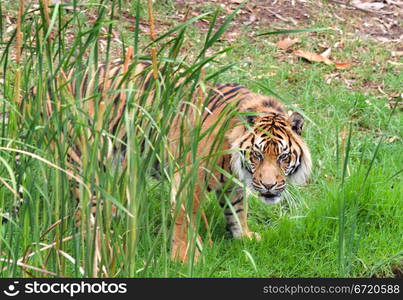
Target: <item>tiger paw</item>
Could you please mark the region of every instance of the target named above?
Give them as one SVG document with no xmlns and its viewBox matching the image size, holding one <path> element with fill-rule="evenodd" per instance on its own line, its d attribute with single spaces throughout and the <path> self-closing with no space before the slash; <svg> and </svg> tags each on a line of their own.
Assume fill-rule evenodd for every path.
<svg viewBox="0 0 403 300">
<path fill-rule="evenodd" d="M 245 232 L 245 236 L 252 240 L 253 239 L 259 241 L 261 240 L 261 237 L 259 233 L 255 232 L 247 231 L 249 232 Z"/>
<path fill-rule="evenodd" d="M 189 244 L 183 241 L 173 241 L 172 246 L 171 255 L 171 259 L 174 261 L 179 261 L 183 263 L 187 263 L 189 262 L 190 250 L 189 251 L 190 246 Z M 195 263 L 199 260 L 200 253 L 199 249 L 196 247 L 194 251 L 194 261 Z"/>
</svg>

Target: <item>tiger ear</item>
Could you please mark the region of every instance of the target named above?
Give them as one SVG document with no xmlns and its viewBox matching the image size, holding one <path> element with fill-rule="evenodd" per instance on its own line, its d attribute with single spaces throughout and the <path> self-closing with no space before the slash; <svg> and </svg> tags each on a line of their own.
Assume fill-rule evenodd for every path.
<svg viewBox="0 0 403 300">
<path fill-rule="evenodd" d="M 244 120 L 251 126 L 254 124 L 257 117 L 257 113 L 251 110 L 252 109 L 247 109 L 245 113 L 243 115 Z"/>
<path fill-rule="evenodd" d="M 289 122 L 290 120 L 292 130 L 298 134 L 299 135 L 301 135 L 302 130 L 304 123 L 304 119 L 302 115 L 296 112 L 293 112 L 291 116 L 289 118 Z"/>
<path fill-rule="evenodd" d="M 246 121 L 247 121 L 249 125 L 253 125 L 255 121 L 256 117 L 256 115 L 249 115 L 247 116 L 246 117 Z"/>
</svg>

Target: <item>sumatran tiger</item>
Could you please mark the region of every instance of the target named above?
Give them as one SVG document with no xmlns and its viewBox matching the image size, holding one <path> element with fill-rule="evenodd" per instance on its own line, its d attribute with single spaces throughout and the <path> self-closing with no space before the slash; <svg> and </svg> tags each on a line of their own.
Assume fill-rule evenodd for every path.
<svg viewBox="0 0 403 300">
<path fill-rule="evenodd" d="M 235 239 L 243 237 L 260 239 L 260 234 L 248 230 L 247 217 L 248 204 L 246 195 L 254 193 L 266 204 L 279 203 L 288 182 L 299 185 L 307 183 L 311 170 L 311 157 L 310 152 L 301 135 L 304 122 L 302 115 L 294 111 L 290 116 L 286 113 L 284 106 L 274 98 L 254 93 L 239 84 L 220 84 L 214 90 L 214 94 L 206 103 L 203 115 L 202 129 L 206 131 L 216 124 L 218 118 L 223 114 L 228 114 L 228 108 L 238 113 L 226 119 L 227 125 L 223 140 L 217 150 L 223 153 L 229 153 L 220 156 L 216 162 L 219 167 L 207 181 L 201 165 L 195 190 L 193 214 L 196 214 L 204 189 L 218 191 L 228 184 L 229 177 L 222 174 L 231 174 L 244 185 L 232 184 L 233 188 L 227 189 L 224 193 L 229 194 L 230 200 L 224 211 L 227 227 Z M 193 226 L 186 216 L 185 211 L 181 210 L 176 219 L 173 240 L 172 256 L 183 261 L 188 259 L 189 244 L 186 237 L 189 224 Z M 200 141 L 197 154 L 202 157 L 211 152 L 212 145 L 221 127 L 217 126 L 209 135 Z M 177 140 L 180 129 L 173 127 L 171 134 L 172 141 Z M 176 175 L 174 189 L 178 186 L 180 175 Z M 172 142 L 171 152 L 175 153 L 176 143 Z M 222 197 L 220 205 L 225 204 Z"/>
<path fill-rule="evenodd" d="M 179 199 L 184 197 L 179 190 L 181 175 L 180 171 L 175 172 L 172 186 L 171 199 L 174 213 L 174 226 L 171 251 L 172 258 L 185 262 L 189 260 L 189 251 L 192 240 L 189 236 L 189 227 L 193 227 L 206 191 L 218 190 L 221 205 L 225 207 L 224 213 L 228 229 L 234 238 L 246 237 L 260 239 L 259 234 L 248 230 L 247 217 L 248 204 L 247 197 L 251 193 L 260 197 L 265 204 L 279 203 L 289 181 L 294 184 L 306 184 L 311 171 L 311 156 L 308 148 L 301 135 L 304 120 L 301 114 L 294 112 L 289 116 L 281 103 L 272 97 L 257 94 L 238 84 L 221 84 L 212 87 L 208 97 L 196 101 L 201 109 L 200 119 L 202 131 L 209 132 L 198 143 L 197 155 L 200 157 L 207 156 L 212 152 L 220 153 L 210 171 L 208 163 L 199 165 L 198 178 L 194 187 L 193 204 L 190 215 Z M 128 71 L 130 62 L 127 58 L 125 62 L 114 63 L 109 69 L 102 65 L 96 72 L 85 72 L 80 86 L 72 82 L 66 86 L 70 94 L 83 99 L 88 98 L 95 93 L 105 93 L 106 86 L 121 89 L 120 83 Z M 109 117 L 109 133 L 124 141 L 128 134 L 118 124 L 124 117 L 127 101 L 125 94 L 104 97 L 97 110 L 94 103 L 89 101 L 85 107 L 90 118 L 94 118 L 94 111 L 103 111 L 105 106 L 111 105 L 115 107 Z M 144 70 L 151 69 L 149 62 L 140 62 L 135 66 L 131 66 L 130 80 L 139 82 L 135 98 L 146 88 L 152 77 L 150 72 Z M 184 131 L 181 129 L 183 117 L 178 114 L 169 131 L 169 149 L 174 158 L 181 155 L 178 144 Z M 82 169 L 81 152 L 82 143 L 78 139 L 68 151 L 68 159 L 71 169 Z M 118 151 L 115 144 L 107 153 L 119 152 L 119 162 L 125 164 L 125 151 Z M 99 79 L 105 78 L 103 86 L 94 92 L 94 75 Z M 53 113 L 51 99 L 47 99 L 48 115 Z M 217 147 L 217 136 L 221 135 L 224 127 L 224 134 Z M 148 101 L 153 101 L 153 91 L 149 91 Z M 66 82 L 70 82 L 71 74 L 64 77 Z M 196 249 L 196 258 L 200 252 Z M 179 107 L 183 109 L 183 102 Z"/>
</svg>

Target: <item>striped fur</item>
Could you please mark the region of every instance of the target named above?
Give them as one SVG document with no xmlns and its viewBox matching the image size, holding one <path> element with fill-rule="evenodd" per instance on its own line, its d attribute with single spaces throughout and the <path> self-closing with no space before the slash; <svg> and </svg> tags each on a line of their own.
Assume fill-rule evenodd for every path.
<svg viewBox="0 0 403 300">
<path fill-rule="evenodd" d="M 106 156 L 102 157 L 101 166 L 105 168 L 104 161 L 110 161 L 120 164 L 120 170 L 124 170 L 126 166 L 125 151 L 125 142 L 127 138 L 127 133 L 122 121 L 127 103 L 125 87 L 130 83 L 134 83 L 136 88 L 132 98 L 137 99 L 141 97 L 150 82 L 152 73 L 149 62 L 140 62 L 136 65 L 130 65 L 130 54 L 126 61 L 118 60 L 112 61 L 108 65 L 102 64 L 95 69 L 87 68 L 80 76 L 76 75 L 77 70 L 73 69 L 67 74 L 61 71 L 57 81 L 58 93 L 53 93 L 49 90 L 45 97 L 46 116 L 41 116 L 45 119 L 61 110 L 61 96 L 65 101 L 71 101 L 70 115 L 67 124 L 66 137 L 62 133 L 58 138 L 62 140 L 67 140 L 70 146 L 67 152 L 67 162 L 68 172 L 73 175 L 82 174 L 85 167 L 82 156 L 86 144 L 93 144 L 102 125 L 106 119 L 107 126 L 102 127 L 115 138 L 113 139 L 104 133 L 99 136 L 99 145 L 106 148 Z M 95 225 L 95 214 L 97 210 L 97 203 L 103 203 L 93 195 L 91 201 L 88 205 L 91 211 L 90 224 Z M 72 191 L 78 203 L 80 198 L 80 192 L 77 181 L 72 180 L 71 184 L 78 186 Z M 73 130 L 77 123 L 80 128 L 81 132 L 85 131 L 85 137 L 69 134 L 78 130 Z M 78 208 L 76 216 L 77 225 L 81 224 L 82 208 Z M 31 92 L 33 100 L 37 93 L 36 88 L 32 88 Z M 152 90 L 147 97 L 151 99 L 153 95 Z M 115 214 L 116 207 L 112 206 L 113 214 Z M 52 142 L 49 147 L 56 148 Z M 94 182 L 98 184 L 96 177 Z M 130 78 L 124 77 L 130 75 Z"/>
<path fill-rule="evenodd" d="M 238 84 L 222 84 L 212 88 L 212 96 L 204 101 L 197 100 L 197 107 L 203 107 L 202 120 L 202 131 L 209 131 L 198 144 L 198 157 L 204 157 L 214 152 L 226 153 L 216 158 L 214 165 L 201 164 L 195 189 L 193 209 L 193 216 L 189 216 L 183 207 L 179 208 L 179 213 L 175 216 L 172 249 L 171 256 L 185 262 L 188 258 L 189 248 L 188 228 L 194 224 L 199 207 L 206 191 L 216 190 L 223 206 L 227 227 L 235 238 L 244 236 L 259 238 L 259 235 L 249 231 L 247 224 L 247 195 L 251 193 L 257 194 L 265 203 L 275 203 L 279 201 L 287 183 L 286 179 L 297 184 L 307 183 L 311 169 L 311 157 L 307 146 L 301 136 L 303 121 L 302 115 L 295 113 L 288 117 L 282 104 L 273 98 L 257 94 Z M 128 62 L 116 62 L 108 66 L 101 66 L 96 70 L 85 72 L 80 87 L 72 80 L 73 73 L 64 76 L 61 85 L 75 99 L 100 99 L 100 102 L 86 101 L 83 108 L 89 115 L 87 122 L 99 122 L 107 119 L 109 132 L 124 141 L 126 137 L 125 128 L 119 127 L 127 103 L 125 93 L 107 93 L 111 90 L 120 90 L 125 87 L 120 83 L 130 67 Z M 141 63 L 135 66 L 129 81 L 136 81 L 138 88 L 134 99 L 139 98 L 146 88 L 151 77 L 148 63 Z M 68 153 L 69 168 L 77 173 L 83 166 L 81 156 L 84 141 L 77 137 L 71 137 L 72 143 Z M 174 157 L 180 157 L 178 142 L 184 133 L 180 116 L 173 122 L 169 132 L 169 150 Z M 124 149 L 117 144 L 104 140 L 102 144 L 109 144 L 108 157 L 124 154 L 118 161 L 125 165 Z M 178 203 L 180 180 L 180 175 L 178 171 L 174 176 L 171 194 L 172 198 L 173 210 Z M 47 110 L 49 116 L 57 109 L 48 98 Z M 215 143 L 222 130 L 225 137 L 219 144 Z M 152 101 L 153 94 L 150 90 L 147 101 Z M 112 112 L 107 116 L 103 115 L 104 110 Z M 94 86 L 101 86 L 98 91 L 94 91 Z M 89 132 L 88 139 L 95 139 Z M 112 106 L 112 110 L 105 110 L 107 106 Z M 95 84 L 102 81 L 102 85 Z M 101 139 L 108 139 L 105 135 Z M 241 185 L 235 182 L 240 181 Z"/>
</svg>

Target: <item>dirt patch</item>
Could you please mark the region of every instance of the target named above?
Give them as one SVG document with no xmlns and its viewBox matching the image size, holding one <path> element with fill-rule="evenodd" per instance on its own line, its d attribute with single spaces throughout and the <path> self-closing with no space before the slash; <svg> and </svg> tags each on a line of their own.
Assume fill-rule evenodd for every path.
<svg viewBox="0 0 403 300">
<path fill-rule="evenodd" d="M 401 266 L 393 266 L 391 270 L 392 270 L 392 272 L 395 276 L 395 278 L 403 278 L 403 267 Z"/>
<path fill-rule="evenodd" d="M 276 0 L 272 1 L 262 0 L 251 0 L 239 11 L 228 31 L 230 35 L 234 32 L 239 31 L 240 25 L 252 27 L 252 31 L 257 28 L 280 29 L 300 29 L 313 24 L 318 17 L 324 15 L 330 20 L 347 24 L 349 33 L 363 39 L 372 39 L 383 43 L 388 42 L 399 44 L 403 41 L 403 28 L 402 24 L 403 14 L 403 2 L 396 0 L 329 0 L 328 4 L 320 1 L 306 0 Z M 222 23 L 226 14 L 230 14 L 242 1 L 236 0 L 214 0 L 210 1 L 196 0 L 189 1 L 181 0 L 174 1 L 176 8 L 180 11 L 185 11 L 187 7 L 190 8 L 193 16 L 199 15 L 207 6 L 211 7 L 216 6 L 224 11 L 224 15 L 220 16 L 218 24 Z M 197 26 L 202 30 L 208 29 L 208 22 L 204 20 L 197 22 Z M 396 45 L 397 50 L 401 50 L 401 46 Z"/>
<path fill-rule="evenodd" d="M 300 1 L 278 0 L 274 1 L 260 0 L 251 0 L 241 8 L 234 19 L 234 23 L 239 29 L 239 24 L 246 26 L 263 26 L 268 25 L 272 28 L 284 29 L 284 25 L 295 26 L 304 22 L 305 24 L 311 17 L 311 12 L 309 8 L 309 1 Z M 200 0 L 187 1 L 181 0 L 177 0 L 175 2 L 177 7 L 181 10 L 191 7 L 193 11 L 193 15 L 196 15 L 201 12 L 206 5 L 206 1 Z M 214 4 L 218 8 L 222 9 L 225 13 L 229 14 L 235 10 L 242 1 L 236 0 L 228 1 L 218 0 L 208 1 L 209 5 Z M 223 16 L 219 19 L 223 20 L 226 16 Z M 282 27 L 278 27 L 281 23 Z"/>
<path fill-rule="evenodd" d="M 385 0 L 386 1 L 374 0 L 355 0 L 351 1 L 347 0 L 330 0 L 328 5 L 332 12 L 334 17 L 342 21 L 349 22 L 357 35 L 362 38 L 370 38 L 382 42 L 399 42 L 403 41 L 403 29 L 401 21 L 403 16 L 403 2 L 399 1 Z"/>
<path fill-rule="evenodd" d="M 390 268 L 391 273 L 385 272 L 384 271 L 382 272 L 376 273 L 372 275 L 372 278 L 386 278 L 390 277 L 399 278 L 403 278 L 403 265 L 392 265 Z"/>
</svg>

